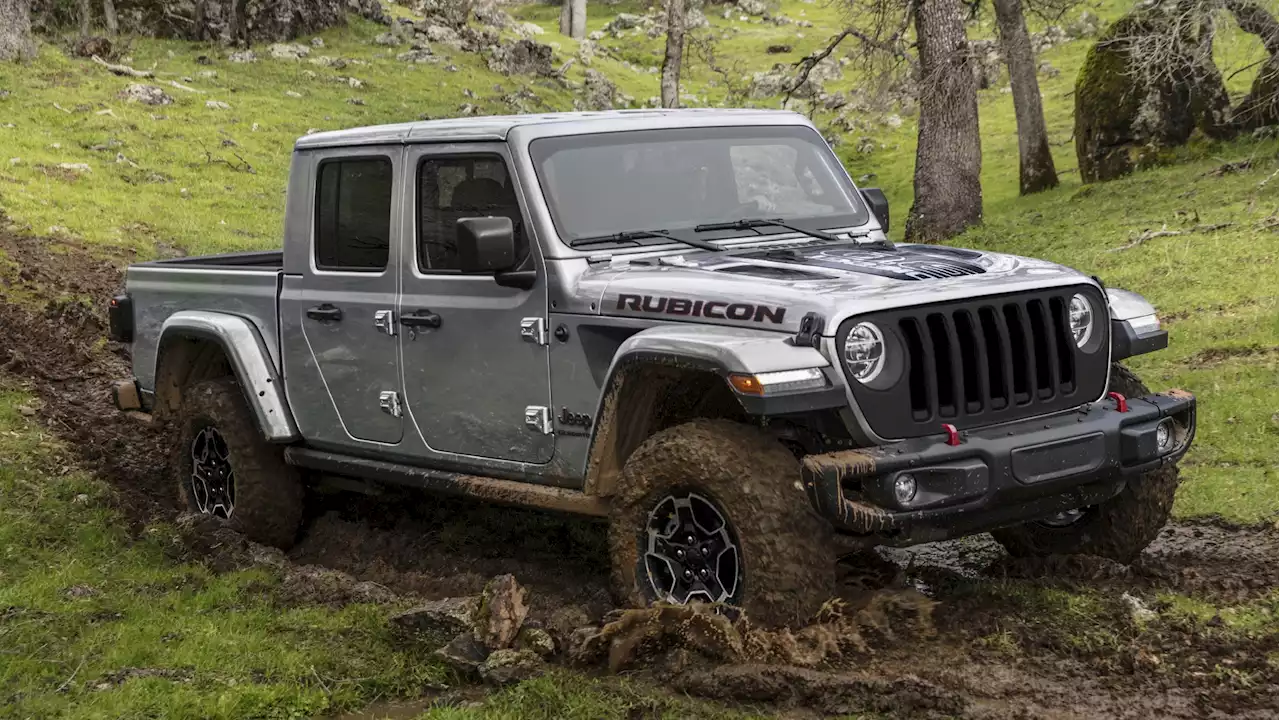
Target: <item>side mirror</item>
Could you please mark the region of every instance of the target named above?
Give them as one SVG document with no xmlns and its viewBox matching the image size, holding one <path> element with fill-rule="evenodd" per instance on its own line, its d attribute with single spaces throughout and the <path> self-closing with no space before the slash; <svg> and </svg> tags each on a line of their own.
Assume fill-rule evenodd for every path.
<svg viewBox="0 0 1280 720">
<path fill-rule="evenodd" d="M 496 272 L 510 268 L 516 261 L 516 252 L 513 223 L 509 217 L 474 217 L 457 220 L 457 250 L 460 269 L 467 273 L 477 273 Z"/>
<path fill-rule="evenodd" d="M 863 198 L 869 207 L 871 212 L 880 224 L 882 230 L 886 233 L 889 231 L 890 215 L 889 205 L 887 199 L 881 190 L 877 188 L 867 188 L 860 191 Z"/>
</svg>

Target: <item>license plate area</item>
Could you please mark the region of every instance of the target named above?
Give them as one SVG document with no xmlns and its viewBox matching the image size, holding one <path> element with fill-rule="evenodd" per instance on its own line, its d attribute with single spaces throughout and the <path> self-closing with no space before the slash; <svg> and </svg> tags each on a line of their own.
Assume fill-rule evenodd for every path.
<svg viewBox="0 0 1280 720">
<path fill-rule="evenodd" d="M 1011 468 L 1015 479 L 1025 484 L 1035 484 L 1096 470 L 1105 462 L 1106 456 L 1105 438 L 1102 432 L 1089 434 L 1016 449 L 1011 453 Z"/>
</svg>

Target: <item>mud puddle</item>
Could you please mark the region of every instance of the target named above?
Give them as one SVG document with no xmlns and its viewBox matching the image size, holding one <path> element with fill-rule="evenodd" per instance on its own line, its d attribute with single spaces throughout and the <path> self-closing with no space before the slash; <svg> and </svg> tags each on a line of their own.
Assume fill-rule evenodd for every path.
<svg viewBox="0 0 1280 720">
<path fill-rule="evenodd" d="M 1173 523 L 1135 565 L 1128 567 L 1090 558 L 1011 559 L 986 536 L 895 551 L 851 562 L 845 576 L 847 603 L 865 609 L 887 595 L 921 589 L 935 604 L 927 627 L 889 607 L 858 633 L 864 639 L 803 668 L 779 662 L 695 664 L 673 675 L 656 662 L 630 671 L 659 685 L 735 704 L 763 703 L 780 711 L 819 715 L 869 711 L 904 717 L 1275 717 L 1275 634 L 1251 638 L 1203 623 L 1163 620 L 1139 629 L 1121 596 L 1127 593 L 1149 600 L 1158 591 L 1175 590 L 1214 602 L 1238 603 L 1266 597 L 1276 589 L 1276 526 L 1242 528 L 1216 523 Z M 448 499 L 391 493 L 380 497 L 345 495 L 314 499 L 303 537 L 285 561 L 303 588 L 291 601 L 322 603 L 334 582 L 351 601 L 379 601 L 381 588 L 397 597 L 436 598 L 476 594 L 492 576 L 511 572 L 530 588 L 531 618 L 572 606 L 594 623 L 609 611 L 604 529 L 599 524 Z M 75 462 L 112 483 L 120 509 L 134 526 L 177 517 L 177 494 L 165 470 L 168 452 L 160 431 L 118 414 L 108 400 L 109 381 L 129 375 L 127 349 L 105 342 L 105 302 L 119 287 L 127 254 L 110 255 L 66 241 L 25 237 L 6 229 L 0 218 L 0 296 L 19 298 L 21 305 L 0 303 L 0 377 L 27 385 L 41 400 L 36 419 L 66 440 Z M 1038 585 L 1089 588 L 1106 599 L 1094 631 L 1083 635 L 1041 624 L 1010 600 L 972 590 L 1004 578 L 1027 579 Z M 821 631 L 797 645 L 825 642 Z"/>
</svg>

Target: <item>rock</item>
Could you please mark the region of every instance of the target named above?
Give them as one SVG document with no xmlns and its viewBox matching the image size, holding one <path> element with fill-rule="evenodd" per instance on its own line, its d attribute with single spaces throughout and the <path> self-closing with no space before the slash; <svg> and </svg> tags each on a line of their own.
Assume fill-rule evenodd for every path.
<svg viewBox="0 0 1280 720">
<path fill-rule="evenodd" d="M 710 22 L 704 13 L 700 9 L 691 7 L 686 10 L 686 14 L 685 23 L 686 29 L 698 29 L 705 28 L 710 26 Z"/>
<path fill-rule="evenodd" d="M 515 640 L 515 649 L 530 651 L 543 658 L 549 657 L 555 653 L 556 649 L 555 641 L 546 630 L 526 625 L 519 632 Z"/>
<path fill-rule="evenodd" d="M 500 29 L 508 29 L 516 24 L 513 17 L 496 6 L 492 1 L 476 5 L 472 10 L 472 15 L 480 24 Z"/>
<path fill-rule="evenodd" d="M 750 16 L 764 16 L 768 11 L 768 6 L 764 0 L 738 0 L 737 5 L 738 9 Z"/>
<path fill-rule="evenodd" d="M 510 647 L 519 631 L 527 613 L 526 598 L 526 590 L 518 583 L 513 575 L 508 574 L 495 577 L 488 582 L 481 596 L 481 600 L 472 617 L 472 628 L 477 640 L 491 650 L 495 650 Z"/>
<path fill-rule="evenodd" d="M 295 91 L 290 90 L 284 93 L 287 97 L 294 98 L 301 98 L 302 96 L 301 94 Z"/>
<path fill-rule="evenodd" d="M 347 98 L 346 103 L 352 105 L 359 106 L 363 106 L 367 103 L 361 98 L 351 97 L 353 98 Z"/>
<path fill-rule="evenodd" d="M 218 110 L 229 110 L 230 106 L 228 103 L 216 100 L 209 100 L 205 102 L 206 108 Z"/>
<path fill-rule="evenodd" d="M 605 26 L 604 32 L 609 34 L 618 35 L 625 31 L 639 28 L 650 22 L 645 16 L 629 13 L 620 13 Z"/>
<path fill-rule="evenodd" d="M 502 44 L 492 48 L 489 55 L 488 66 L 491 71 L 507 75 L 528 75 L 551 76 L 555 74 L 553 49 L 549 46 L 527 39 L 521 39 L 514 42 Z"/>
<path fill-rule="evenodd" d="M 112 53 L 112 45 L 110 40 L 106 37 L 94 36 L 85 36 L 76 40 L 72 47 L 72 54 L 78 57 L 87 58 L 95 56 L 104 57 L 110 57 Z"/>
<path fill-rule="evenodd" d="M 434 644 L 439 643 L 471 630 L 472 617 L 480 605 L 480 599 L 477 595 L 431 601 L 392 616 L 389 620 L 389 624 L 402 638 Z"/>
<path fill-rule="evenodd" d="M 977 79 L 979 89 L 986 89 L 994 87 L 999 84 L 1004 70 L 1004 65 L 1002 53 L 996 40 L 988 39 L 982 39 L 969 42 L 970 50 L 971 66 Z"/>
<path fill-rule="evenodd" d="M 552 636 L 560 648 L 568 648 L 570 636 L 579 628 L 591 625 L 592 619 L 584 607 L 580 606 L 563 606 L 555 608 L 546 621 L 546 629 Z"/>
<path fill-rule="evenodd" d="M 885 117 L 885 124 L 894 129 L 900 128 L 903 124 L 903 120 L 898 114 L 891 114 Z"/>
<path fill-rule="evenodd" d="M 276 59 L 291 60 L 299 60 L 308 56 L 311 51 L 309 46 L 299 44 L 275 43 L 269 46 L 268 51 L 271 57 Z"/>
<path fill-rule="evenodd" d="M 515 32 L 522 37 L 529 38 L 545 34 L 545 30 L 538 24 L 530 22 L 523 22 L 517 24 L 514 28 Z"/>
<path fill-rule="evenodd" d="M 539 676 L 546 672 L 546 666 L 538 655 L 528 650 L 499 649 L 492 652 L 479 668 L 480 675 L 487 682 L 500 686 L 513 684 Z"/>
<path fill-rule="evenodd" d="M 1064 30 L 1065 36 L 1070 39 L 1077 39 L 1096 36 L 1104 26 L 1102 19 L 1094 13 L 1086 9 L 1075 19 L 1068 23 Z"/>
<path fill-rule="evenodd" d="M 1045 60 L 1040 62 L 1037 68 L 1037 74 L 1047 77 L 1052 78 L 1058 77 L 1060 73 L 1059 69 L 1052 65 L 1049 61 Z"/>
<path fill-rule="evenodd" d="M 344 59 L 327 56 L 320 56 L 307 60 L 310 64 L 338 69 L 346 68 L 347 63 Z"/>
<path fill-rule="evenodd" d="M 793 49 L 792 45 L 782 44 L 778 44 L 776 45 L 771 45 L 765 50 L 769 54 L 782 54 L 791 53 Z"/>
<path fill-rule="evenodd" d="M 867 154 L 872 152 L 878 148 L 874 138 L 864 136 L 859 138 L 855 149 L 857 153 Z"/>
<path fill-rule="evenodd" d="M 233 63 L 244 64 L 257 62 L 258 58 L 254 51 L 245 49 L 245 50 L 233 52 L 228 56 L 228 60 Z"/>
<path fill-rule="evenodd" d="M 212 70 L 204 70 L 206 71 L 201 71 L 196 74 L 196 77 L 201 79 L 208 80 L 217 79 L 217 72 Z"/>
<path fill-rule="evenodd" d="M 315 37 L 310 40 L 311 47 L 321 48 L 325 46 L 323 38 L 319 37 Z"/>
<path fill-rule="evenodd" d="M 753 75 L 748 90 L 749 97 L 753 99 L 762 99 L 783 93 L 797 79 L 796 69 L 789 64 L 777 63 L 769 72 L 758 72 Z M 825 82 L 841 78 L 843 74 L 837 61 L 829 57 L 814 65 L 804 82 L 794 89 L 793 97 L 804 99 L 817 98 L 824 93 Z"/>
<path fill-rule="evenodd" d="M 172 104 L 174 99 L 160 88 L 155 86 L 135 83 L 129 85 L 117 95 L 117 96 L 130 102 L 135 102 L 155 106 Z"/>
<path fill-rule="evenodd" d="M 583 94 L 584 105 L 589 109 L 599 111 L 613 109 L 617 98 L 617 86 L 600 71 L 588 68 L 585 72 L 585 78 Z"/>
<path fill-rule="evenodd" d="M 374 38 L 373 42 L 378 45 L 385 46 L 399 46 L 402 42 L 401 38 L 393 33 L 386 32 L 378 35 Z"/>
<path fill-rule="evenodd" d="M 427 23 L 418 27 L 417 32 L 425 37 L 429 42 L 450 44 L 460 42 L 460 38 L 458 32 L 452 28 L 444 25 Z"/>
<path fill-rule="evenodd" d="M 418 63 L 430 63 L 439 62 L 441 58 L 433 55 L 430 49 L 424 48 L 410 50 L 399 54 L 395 57 L 399 62 Z"/>
<path fill-rule="evenodd" d="M 475 638 L 471 632 L 467 631 L 458 634 L 447 644 L 433 652 L 434 656 L 449 666 L 465 675 L 474 675 L 479 673 L 481 666 L 487 658 L 487 651 Z"/>
<path fill-rule="evenodd" d="M 587 35 L 587 39 L 594 42 L 597 42 L 605 38 L 605 33 L 602 31 L 596 30 L 598 31 L 593 31 Z"/>
<path fill-rule="evenodd" d="M 364 87 L 364 82 L 361 80 L 354 77 L 348 77 L 344 79 L 344 80 L 350 88 L 355 89 L 360 89 Z"/>
<path fill-rule="evenodd" d="M 585 66 L 590 66 L 595 57 L 596 47 L 596 42 L 589 40 L 582 40 L 576 55 L 577 60 Z"/>
<path fill-rule="evenodd" d="M 1124 591 L 1121 596 L 1121 600 L 1129 609 L 1131 616 L 1135 622 L 1140 623 L 1144 622 L 1156 617 L 1157 613 L 1148 608 L 1142 600 Z"/>
</svg>

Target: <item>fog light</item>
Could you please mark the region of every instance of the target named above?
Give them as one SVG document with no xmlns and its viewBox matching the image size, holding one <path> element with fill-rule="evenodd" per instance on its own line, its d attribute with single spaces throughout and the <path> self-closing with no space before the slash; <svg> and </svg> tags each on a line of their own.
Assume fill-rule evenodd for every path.
<svg viewBox="0 0 1280 720">
<path fill-rule="evenodd" d="M 915 479 L 911 474 L 903 473 L 896 477 L 894 483 L 894 495 L 898 503 L 904 505 L 908 503 L 915 497 L 917 490 L 917 484 Z"/>
<path fill-rule="evenodd" d="M 1165 419 L 1158 424 L 1156 432 L 1156 436 L 1158 451 L 1162 453 L 1166 453 L 1172 450 L 1175 436 L 1173 422 L 1169 419 Z"/>
</svg>

